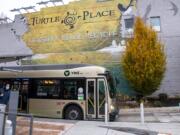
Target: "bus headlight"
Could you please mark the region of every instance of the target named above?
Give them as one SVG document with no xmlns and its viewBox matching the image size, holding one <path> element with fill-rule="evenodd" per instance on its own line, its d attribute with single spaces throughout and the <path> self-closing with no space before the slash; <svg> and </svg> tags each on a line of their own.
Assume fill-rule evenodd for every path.
<svg viewBox="0 0 180 135">
<path fill-rule="evenodd" d="M 115 110 L 115 108 L 112 104 L 110 107 L 111 111 Z"/>
</svg>

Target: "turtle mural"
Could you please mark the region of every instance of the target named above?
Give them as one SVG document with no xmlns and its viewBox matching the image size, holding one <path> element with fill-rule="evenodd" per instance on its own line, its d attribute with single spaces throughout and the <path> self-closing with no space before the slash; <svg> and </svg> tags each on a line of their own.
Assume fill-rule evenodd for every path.
<svg viewBox="0 0 180 135">
<path fill-rule="evenodd" d="M 121 53 L 124 51 L 125 47 L 121 45 L 121 35 L 120 31 L 121 27 L 121 17 L 130 7 L 135 6 L 135 0 L 106 0 L 102 1 L 94 0 L 82 0 L 80 1 L 72 2 L 67 5 L 44 8 L 37 12 L 30 13 L 24 14 L 27 20 L 29 25 L 29 29 L 23 36 L 23 38 L 29 48 L 31 48 L 35 54 L 31 63 L 36 64 L 57 64 L 82 63 L 99 65 L 107 67 L 116 75 L 117 85 L 120 91 L 120 82 L 122 82 L 119 76 L 121 76 L 121 72 L 119 69 Z M 24 61 L 24 64 L 28 64 L 28 61 Z"/>
</svg>

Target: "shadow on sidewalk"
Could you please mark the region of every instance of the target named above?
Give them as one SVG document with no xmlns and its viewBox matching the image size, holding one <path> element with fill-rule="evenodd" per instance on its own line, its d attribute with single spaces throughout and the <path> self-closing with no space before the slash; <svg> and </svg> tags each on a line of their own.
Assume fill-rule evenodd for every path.
<svg viewBox="0 0 180 135">
<path fill-rule="evenodd" d="M 103 126 L 99 126 L 103 128 L 108 128 L 109 129 L 123 132 L 130 133 L 137 135 L 158 135 L 158 132 L 147 130 L 134 128 L 126 127 L 113 127 Z"/>
</svg>

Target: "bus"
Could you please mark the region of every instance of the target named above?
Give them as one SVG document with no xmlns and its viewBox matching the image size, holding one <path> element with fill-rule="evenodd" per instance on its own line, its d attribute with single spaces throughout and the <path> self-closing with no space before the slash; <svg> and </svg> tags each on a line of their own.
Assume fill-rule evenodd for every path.
<svg viewBox="0 0 180 135">
<path fill-rule="evenodd" d="M 0 87 L 6 89 L 6 84 L 10 90 L 15 91 L 19 91 L 19 103 L 18 107 L 19 111 L 33 114 L 35 116 L 46 117 L 61 118 L 73 120 L 92 119 L 104 119 L 105 115 L 105 102 L 108 101 L 108 115 L 110 120 L 115 119 L 117 112 L 115 99 L 116 91 L 114 83 L 113 78 L 110 73 L 106 68 L 98 66 L 93 65 L 81 64 L 68 64 L 64 65 L 33 65 L 1 67 L 0 76 Z"/>
</svg>

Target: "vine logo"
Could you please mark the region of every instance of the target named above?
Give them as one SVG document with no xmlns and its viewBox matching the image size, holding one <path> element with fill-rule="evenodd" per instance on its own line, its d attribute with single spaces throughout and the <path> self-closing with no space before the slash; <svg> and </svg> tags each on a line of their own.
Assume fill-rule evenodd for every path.
<svg viewBox="0 0 180 135">
<path fill-rule="evenodd" d="M 69 76 L 70 75 L 70 71 L 66 70 L 64 73 L 65 76 Z"/>
</svg>

